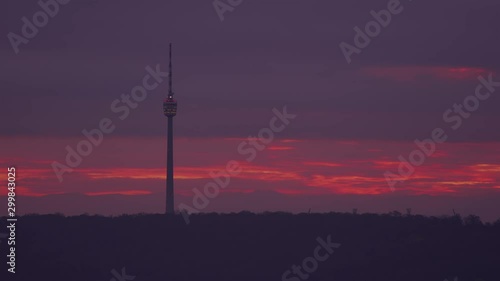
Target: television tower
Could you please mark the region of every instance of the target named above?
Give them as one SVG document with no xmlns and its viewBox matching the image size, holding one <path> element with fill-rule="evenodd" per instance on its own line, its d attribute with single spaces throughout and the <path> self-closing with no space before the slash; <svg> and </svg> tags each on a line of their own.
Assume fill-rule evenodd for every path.
<svg viewBox="0 0 500 281">
<path fill-rule="evenodd" d="M 168 118 L 167 135 L 167 156 L 166 179 L 166 214 L 174 214 L 174 188 L 173 145 L 173 117 L 176 116 L 177 110 L 177 103 L 172 96 L 174 95 L 172 87 L 172 43 L 169 46 L 169 90 L 167 99 L 165 99 L 163 104 L 164 114 Z"/>
</svg>

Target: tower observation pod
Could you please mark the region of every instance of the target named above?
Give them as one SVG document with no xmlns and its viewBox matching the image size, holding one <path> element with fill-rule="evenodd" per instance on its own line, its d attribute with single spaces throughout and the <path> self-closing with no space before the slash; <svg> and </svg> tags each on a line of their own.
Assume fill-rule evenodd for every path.
<svg viewBox="0 0 500 281">
<path fill-rule="evenodd" d="M 164 110 L 164 115 L 168 117 L 172 117 L 176 115 L 177 111 L 177 102 L 173 99 L 174 98 L 170 96 L 166 99 L 165 99 L 163 104 Z"/>
<path fill-rule="evenodd" d="M 168 97 L 164 100 L 163 107 L 164 115 L 168 118 L 167 131 L 167 148 L 166 183 L 166 214 L 174 214 L 174 181 L 173 140 L 173 117 L 176 116 L 177 110 L 177 103 L 173 97 L 174 93 L 172 87 L 172 46 L 170 43 L 169 59 L 170 57 L 169 68 L 169 88 Z"/>
</svg>

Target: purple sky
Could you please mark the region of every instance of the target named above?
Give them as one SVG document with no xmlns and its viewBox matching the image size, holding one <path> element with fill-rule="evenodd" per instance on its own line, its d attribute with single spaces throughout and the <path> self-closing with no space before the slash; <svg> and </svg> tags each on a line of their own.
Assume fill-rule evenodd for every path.
<svg viewBox="0 0 500 281">
<path fill-rule="evenodd" d="M 443 113 L 475 92 L 479 75 L 486 77 L 491 73 L 500 81 L 500 42 L 496 30 L 500 22 L 500 2 L 492 0 L 462 1 L 401 1 L 402 10 L 360 54 L 354 54 L 349 65 L 339 47 L 340 42 L 354 43 L 354 26 L 364 27 L 372 18 L 369 11 L 385 9 L 389 1 L 294 1 L 290 0 L 244 1 L 220 21 L 211 1 L 70 1 L 26 44 L 21 44 L 16 56 L 7 36 L 11 32 L 22 35 L 22 17 L 32 18 L 41 8 L 36 1 L 7 0 L 1 12 L 0 32 L 6 36 L 0 42 L 1 76 L 0 162 L 6 167 L 14 164 L 18 170 L 19 196 L 25 195 L 26 206 L 19 206 L 21 212 L 114 213 L 163 211 L 166 118 L 162 115 L 162 102 L 167 92 L 167 83 L 162 83 L 122 121 L 110 108 L 112 102 L 142 83 L 148 65 L 167 71 L 169 42 L 174 43 L 174 91 L 180 107 L 175 121 L 176 147 L 176 193 L 180 202 L 191 202 L 193 188 L 202 186 L 210 180 L 208 172 L 222 168 L 230 160 L 242 161 L 244 169 L 206 210 L 250 210 L 321 211 L 387 211 L 412 207 L 415 212 L 438 215 L 451 213 L 451 209 L 478 214 L 487 219 L 500 218 L 496 199 L 500 196 L 500 133 L 499 88 L 454 131 L 443 119 Z M 433 128 L 444 128 L 449 138 L 411 177 L 392 192 L 384 179 L 384 171 L 397 171 L 399 154 L 407 156 L 415 147 L 413 140 L 430 138 Z M 117 128 L 71 173 L 67 173 L 62 183 L 58 181 L 50 165 L 53 161 L 64 162 L 66 145 L 75 146 L 83 137 L 80 131 L 97 128 L 101 118 L 110 118 Z M 253 162 L 247 163 L 237 149 L 239 143 L 268 125 L 273 109 L 284 107 L 297 116 Z"/>
</svg>

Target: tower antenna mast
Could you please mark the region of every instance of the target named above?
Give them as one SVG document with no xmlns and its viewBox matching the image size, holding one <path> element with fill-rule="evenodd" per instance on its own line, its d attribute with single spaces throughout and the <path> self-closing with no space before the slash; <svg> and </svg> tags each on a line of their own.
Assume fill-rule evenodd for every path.
<svg viewBox="0 0 500 281">
<path fill-rule="evenodd" d="M 174 92 L 173 94 L 172 79 L 173 75 L 172 66 L 172 45 L 170 42 L 169 49 L 169 97 L 173 97 Z"/>
</svg>

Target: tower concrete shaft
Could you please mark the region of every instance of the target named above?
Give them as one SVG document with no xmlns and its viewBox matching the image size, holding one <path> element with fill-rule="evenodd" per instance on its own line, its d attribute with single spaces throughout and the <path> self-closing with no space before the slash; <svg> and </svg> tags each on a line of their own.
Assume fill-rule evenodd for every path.
<svg viewBox="0 0 500 281">
<path fill-rule="evenodd" d="M 168 116 L 168 122 L 167 153 L 167 165 L 166 196 L 166 214 L 170 214 L 174 213 L 174 185 L 173 152 L 173 116 Z"/>
</svg>

